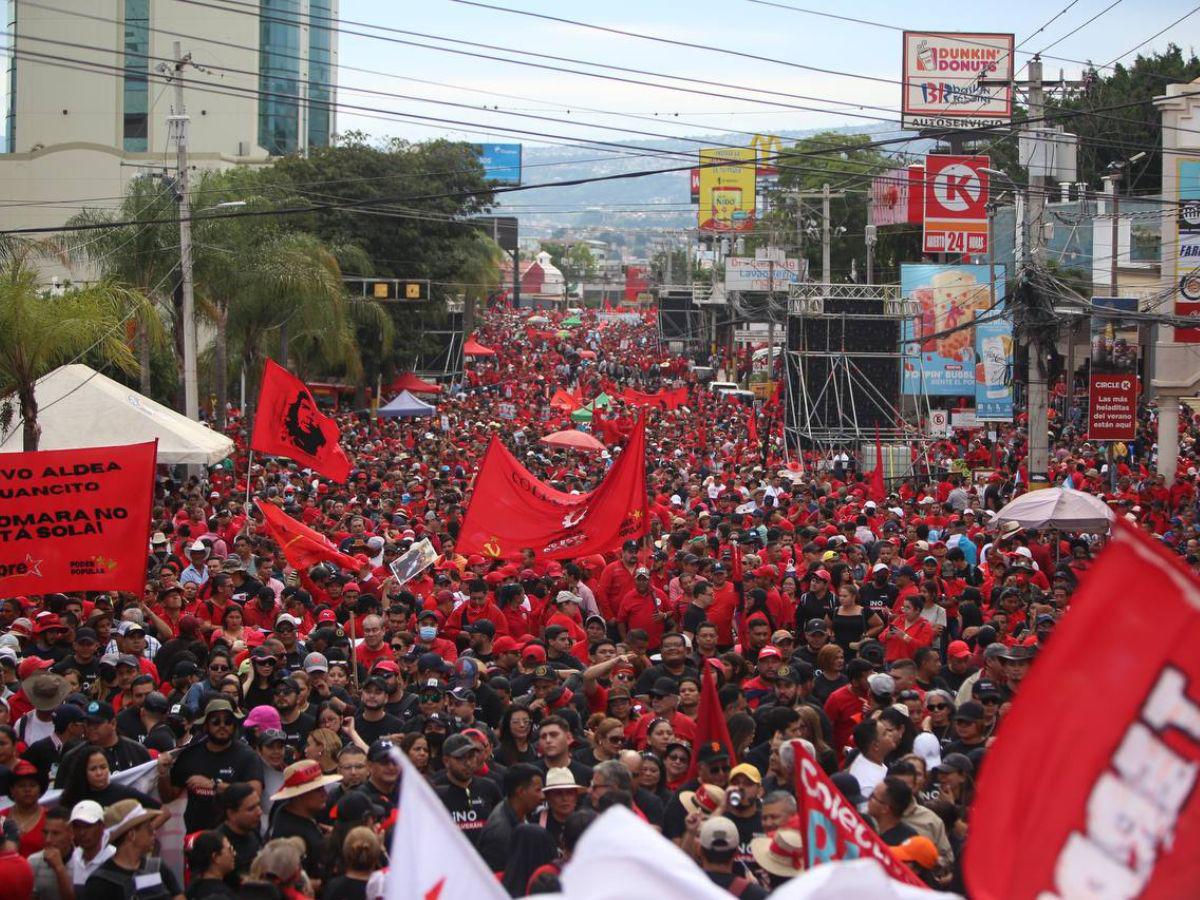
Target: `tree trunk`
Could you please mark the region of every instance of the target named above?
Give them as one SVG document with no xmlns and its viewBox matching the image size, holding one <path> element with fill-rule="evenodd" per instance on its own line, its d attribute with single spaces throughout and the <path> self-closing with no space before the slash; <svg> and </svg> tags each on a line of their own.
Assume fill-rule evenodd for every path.
<svg viewBox="0 0 1200 900">
<path fill-rule="evenodd" d="M 28 452 L 38 451 L 41 430 L 37 421 L 38 407 L 34 390 L 34 382 L 19 386 L 18 392 L 21 414 L 23 422 L 23 451 Z"/>
<path fill-rule="evenodd" d="M 226 423 L 226 413 L 228 398 L 228 377 L 227 344 L 226 338 L 228 314 L 226 306 L 219 301 L 216 305 L 216 331 L 214 347 L 214 382 L 216 397 L 216 418 L 217 430 L 224 430 Z"/>
<path fill-rule="evenodd" d="M 148 329 L 145 323 L 139 322 L 137 326 L 136 337 L 139 365 L 139 389 L 143 396 L 150 396 L 151 390 L 151 350 Z"/>
</svg>

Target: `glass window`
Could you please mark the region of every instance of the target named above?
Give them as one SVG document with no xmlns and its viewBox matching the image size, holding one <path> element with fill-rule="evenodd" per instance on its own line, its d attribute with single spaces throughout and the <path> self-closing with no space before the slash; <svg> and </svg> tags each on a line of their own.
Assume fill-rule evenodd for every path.
<svg viewBox="0 0 1200 900">
<path fill-rule="evenodd" d="M 124 0 L 124 67 L 123 90 L 123 146 L 127 152 L 145 152 L 148 148 L 148 124 L 149 110 L 148 87 L 149 61 L 149 10 L 150 0 Z"/>
<path fill-rule="evenodd" d="M 308 63 L 309 67 L 308 100 L 308 125 L 307 144 L 309 148 L 329 146 L 331 141 L 333 84 L 331 41 L 332 34 L 328 26 L 333 15 L 332 0 L 310 0 Z"/>
<path fill-rule="evenodd" d="M 300 77 L 300 0 L 262 0 L 260 10 L 259 144 L 274 156 L 295 152 L 299 147 Z"/>
</svg>

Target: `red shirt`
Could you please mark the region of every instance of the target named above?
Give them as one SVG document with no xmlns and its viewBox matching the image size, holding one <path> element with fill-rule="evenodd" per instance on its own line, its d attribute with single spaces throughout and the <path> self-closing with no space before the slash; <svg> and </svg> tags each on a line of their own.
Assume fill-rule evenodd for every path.
<svg viewBox="0 0 1200 900">
<path fill-rule="evenodd" d="M 641 629 L 648 633 L 648 647 L 653 650 L 660 646 L 664 628 L 664 620 L 654 620 L 655 613 L 665 613 L 669 612 L 667 599 L 662 593 L 651 588 L 649 593 L 643 595 L 634 590 L 629 591 L 621 601 L 616 614 L 617 623 L 624 624 L 626 630 Z"/>
<path fill-rule="evenodd" d="M 628 740 L 632 741 L 635 747 L 642 749 L 646 747 L 647 734 L 650 724 L 658 718 L 657 714 L 650 712 L 643 715 L 634 722 L 625 726 L 625 733 Z M 692 718 L 676 710 L 669 718 L 678 740 L 685 741 L 690 745 L 694 745 L 696 736 L 696 723 Z"/>
<path fill-rule="evenodd" d="M 844 747 L 849 743 L 854 727 L 861 722 L 866 708 L 866 699 L 853 692 L 851 685 L 847 684 L 833 691 L 827 699 L 824 708 L 832 724 L 833 747 L 841 758 Z"/>
<path fill-rule="evenodd" d="M 369 672 L 375 663 L 385 659 L 393 659 L 393 650 L 386 640 L 380 644 L 379 649 L 373 650 L 364 641 L 355 647 L 355 657 L 357 662 Z"/>
<path fill-rule="evenodd" d="M 616 617 L 620 605 L 624 597 L 635 588 L 633 570 L 626 566 L 622 560 L 618 559 L 606 566 L 601 574 L 598 585 L 594 593 L 602 615 L 611 620 Z"/>
<path fill-rule="evenodd" d="M 934 637 L 932 628 L 926 619 L 919 617 L 911 624 L 907 624 L 902 616 L 892 619 L 886 632 L 888 636 L 885 645 L 885 660 L 889 662 L 911 658 L 918 649 L 931 645 Z M 901 634 L 892 634 L 892 628 L 899 630 Z"/>
<path fill-rule="evenodd" d="M 738 595 L 735 587 L 732 582 L 727 581 L 720 588 L 714 586 L 713 593 L 714 600 L 706 612 L 706 619 L 715 625 L 718 633 L 717 640 L 718 647 L 730 647 L 734 643 L 732 628 L 733 618 L 738 606 Z"/>
<path fill-rule="evenodd" d="M 509 623 L 505 613 L 489 599 L 481 606 L 477 607 L 468 602 L 461 605 L 450 613 L 445 624 L 441 630 L 445 637 L 452 639 L 458 635 L 467 625 L 486 619 L 493 624 L 496 636 L 510 634 Z"/>
</svg>

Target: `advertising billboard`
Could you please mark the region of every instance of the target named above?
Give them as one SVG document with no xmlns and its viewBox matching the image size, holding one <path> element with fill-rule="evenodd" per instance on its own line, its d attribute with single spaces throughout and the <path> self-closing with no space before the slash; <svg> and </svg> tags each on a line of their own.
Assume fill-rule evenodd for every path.
<svg viewBox="0 0 1200 900">
<path fill-rule="evenodd" d="M 482 144 L 477 146 L 480 162 L 484 169 L 487 180 L 506 185 L 521 185 L 522 144 Z"/>
<path fill-rule="evenodd" d="M 966 129 L 1009 124 L 1011 120 L 1014 36 L 1010 34 L 912 32 L 903 33 L 902 127 L 906 129 Z M 981 79 L 1005 80 L 1006 84 L 982 84 Z"/>
<path fill-rule="evenodd" d="M 1174 311 L 1176 315 L 1200 318 L 1200 160 L 1189 159 L 1178 161 L 1179 206 L 1177 216 L 1177 237 L 1176 269 L 1178 284 Z M 1183 343 L 1200 343 L 1200 328 L 1175 328 L 1175 341 Z"/>
<path fill-rule="evenodd" d="M 699 150 L 700 174 L 700 192 L 698 208 L 698 226 L 701 233 L 716 234 L 751 232 L 755 228 L 757 150 L 751 147 L 703 149 Z"/>
<path fill-rule="evenodd" d="M 761 178 L 767 178 L 779 175 L 779 158 L 782 152 L 782 142 L 779 136 L 757 134 L 751 141 L 751 146 L 756 150 L 757 158 L 756 175 Z"/>
<path fill-rule="evenodd" d="M 728 257 L 725 261 L 725 286 L 727 290 L 754 291 L 764 292 L 772 290 L 786 291 L 789 284 L 799 282 L 801 267 L 797 259 L 788 259 L 772 262 L 768 260 L 743 257 Z"/>
<path fill-rule="evenodd" d="M 1004 266 L 996 266 L 996 318 L 991 316 L 988 266 L 978 265 L 901 264 L 901 293 L 914 307 L 913 315 L 904 320 L 901 333 L 903 348 L 902 392 L 913 395 L 976 397 L 977 419 L 998 421 L 1012 418 L 1011 374 L 1013 345 L 1011 319 L 1003 315 L 1005 282 Z M 990 313 L 986 322 L 972 324 L 986 313 Z"/>
<path fill-rule="evenodd" d="M 872 179 L 871 191 L 870 224 L 880 226 L 903 224 L 919 224 L 923 222 L 924 180 L 924 165 L 917 164 L 895 169 Z"/>
<path fill-rule="evenodd" d="M 1131 440 L 1136 436 L 1138 387 L 1138 327 L 1136 321 L 1108 316 L 1093 315 L 1091 319 L 1091 358 L 1089 384 L 1088 438 L 1094 440 Z M 1094 297 L 1092 301 L 1093 306 L 1131 312 L 1137 312 L 1137 298 Z"/>
<path fill-rule="evenodd" d="M 988 245 L 987 205 L 989 197 L 989 177 L 986 171 L 990 164 L 990 157 L 982 155 L 943 155 L 931 154 L 926 157 L 925 169 L 923 253 L 947 253 L 965 255 L 986 253 Z"/>
</svg>

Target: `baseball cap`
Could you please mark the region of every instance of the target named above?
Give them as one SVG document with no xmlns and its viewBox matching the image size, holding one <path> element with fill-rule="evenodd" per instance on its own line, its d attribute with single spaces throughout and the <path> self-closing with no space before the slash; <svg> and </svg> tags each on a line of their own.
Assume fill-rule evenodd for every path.
<svg viewBox="0 0 1200 900">
<path fill-rule="evenodd" d="M 758 659 L 760 660 L 773 658 L 782 659 L 782 653 L 778 648 L 771 645 L 766 645 L 759 652 Z"/>
<path fill-rule="evenodd" d="M 85 720 L 85 712 L 77 706 L 68 703 L 64 703 L 55 709 L 53 716 L 53 724 L 56 732 L 61 733 L 71 724 Z"/>
<path fill-rule="evenodd" d="M 103 821 L 104 811 L 100 804 L 92 800 L 84 800 L 78 802 L 72 809 L 70 815 L 70 822 L 77 822 L 90 825 L 97 824 Z"/>
<path fill-rule="evenodd" d="M 442 755 L 457 759 L 470 755 L 479 749 L 475 742 L 465 735 L 460 733 L 448 736 L 442 744 Z"/>
<path fill-rule="evenodd" d="M 903 862 L 911 862 L 923 869 L 932 870 L 937 866 L 939 855 L 936 847 L 930 839 L 922 835 L 917 835 L 907 839 L 900 844 L 891 848 L 893 855 Z"/>
<path fill-rule="evenodd" d="M 739 845 L 738 830 L 731 820 L 723 816 L 715 816 L 710 818 L 701 825 L 699 836 L 699 844 L 704 850 L 722 851 L 735 850 Z"/>
<path fill-rule="evenodd" d="M 731 779 L 740 775 L 746 777 L 756 784 L 761 784 L 762 780 L 761 772 L 754 765 L 747 763 L 742 763 L 732 768 L 728 777 Z"/>
<path fill-rule="evenodd" d="M 984 710 L 982 704 L 975 700 L 971 700 L 960 704 L 955 712 L 954 717 L 955 720 L 973 721 L 982 721 L 984 717 Z"/>
<path fill-rule="evenodd" d="M 94 643 L 98 642 L 98 634 L 93 628 L 87 627 L 83 627 L 76 630 L 74 641 L 77 643 L 89 642 Z"/>
<path fill-rule="evenodd" d="M 885 673 L 877 673 L 869 677 L 868 681 L 868 685 L 872 693 L 878 696 L 887 695 L 895 694 L 895 681 L 893 677 Z"/>
<path fill-rule="evenodd" d="M 635 578 L 644 576 L 649 577 L 650 573 L 649 568 L 642 566 L 638 566 L 635 571 Z"/>
<path fill-rule="evenodd" d="M 383 739 L 377 739 L 369 745 L 367 757 L 369 762 L 378 762 L 387 761 L 392 759 L 392 755 L 395 750 L 395 745 L 390 741 Z"/>
<path fill-rule="evenodd" d="M 325 655 L 318 652 L 311 652 L 304 658 L 303 665 L 304 671 L 308 673 L 316 671 L 323 672 L 328 672 L 328 660 Z"/>
<path fill-rule="evenodd" d="M 268 728 L 259 733 L 257 739 L 257 746 L 263 747 L 273 743 L 286 743 L 287 739 L 286 733 L 281 730 Z"/>
<path fill-rule="evenodd" d="M 169 710 L 170 705 L 166 697 L 161 693 L 156 690 L 147 695 L 144 701 L 144 709 L 148 712 L 161 715 L 165 715 Z"/>
<path fill-rule="evenodd" d="M 673 696 L 678 694 L 679 690 L 677 682 L 673 678 L 667 677 L 661 677 L 656 679 L 649 692 L 651 697 L 660 697 Z"/>
<path fill-rule="evenodd" d="M 969 757 L 961 753 L 949 753 L 944 756 L 939 765 L 935 767 L 934 772 L 958 772 L 968 774 L 974 773 L 974 766 Z"/>
<path fill-rule="evenodd" d="M 812 618 L 806 623 L 805 630 L 805 634 L 828 633 L 828 626 L 824 620 L 819 618 Z"/>
<path fill-rule="evenodd" d="M 949 643 L 947 647 L 947 656 L 959 659 L 969 658 L 971 654 L 970 648 L 966 642 L 961 640 L 956 640 Z"/>
<path fill-rule="evenodd" d="M 520 648 L 515 640 L 509 635 L 502 635 L 493 642 L 493 653 L 496 655 L 516 651 Z"/>
<path fill-rule="evenodd" d="M 94 700 L 89 702 L 84 711 L 85 715 L 85 720 L 90 722 L 109 721 L 115 719 L 115 712 L 110 703 Z"/>
</svg>

